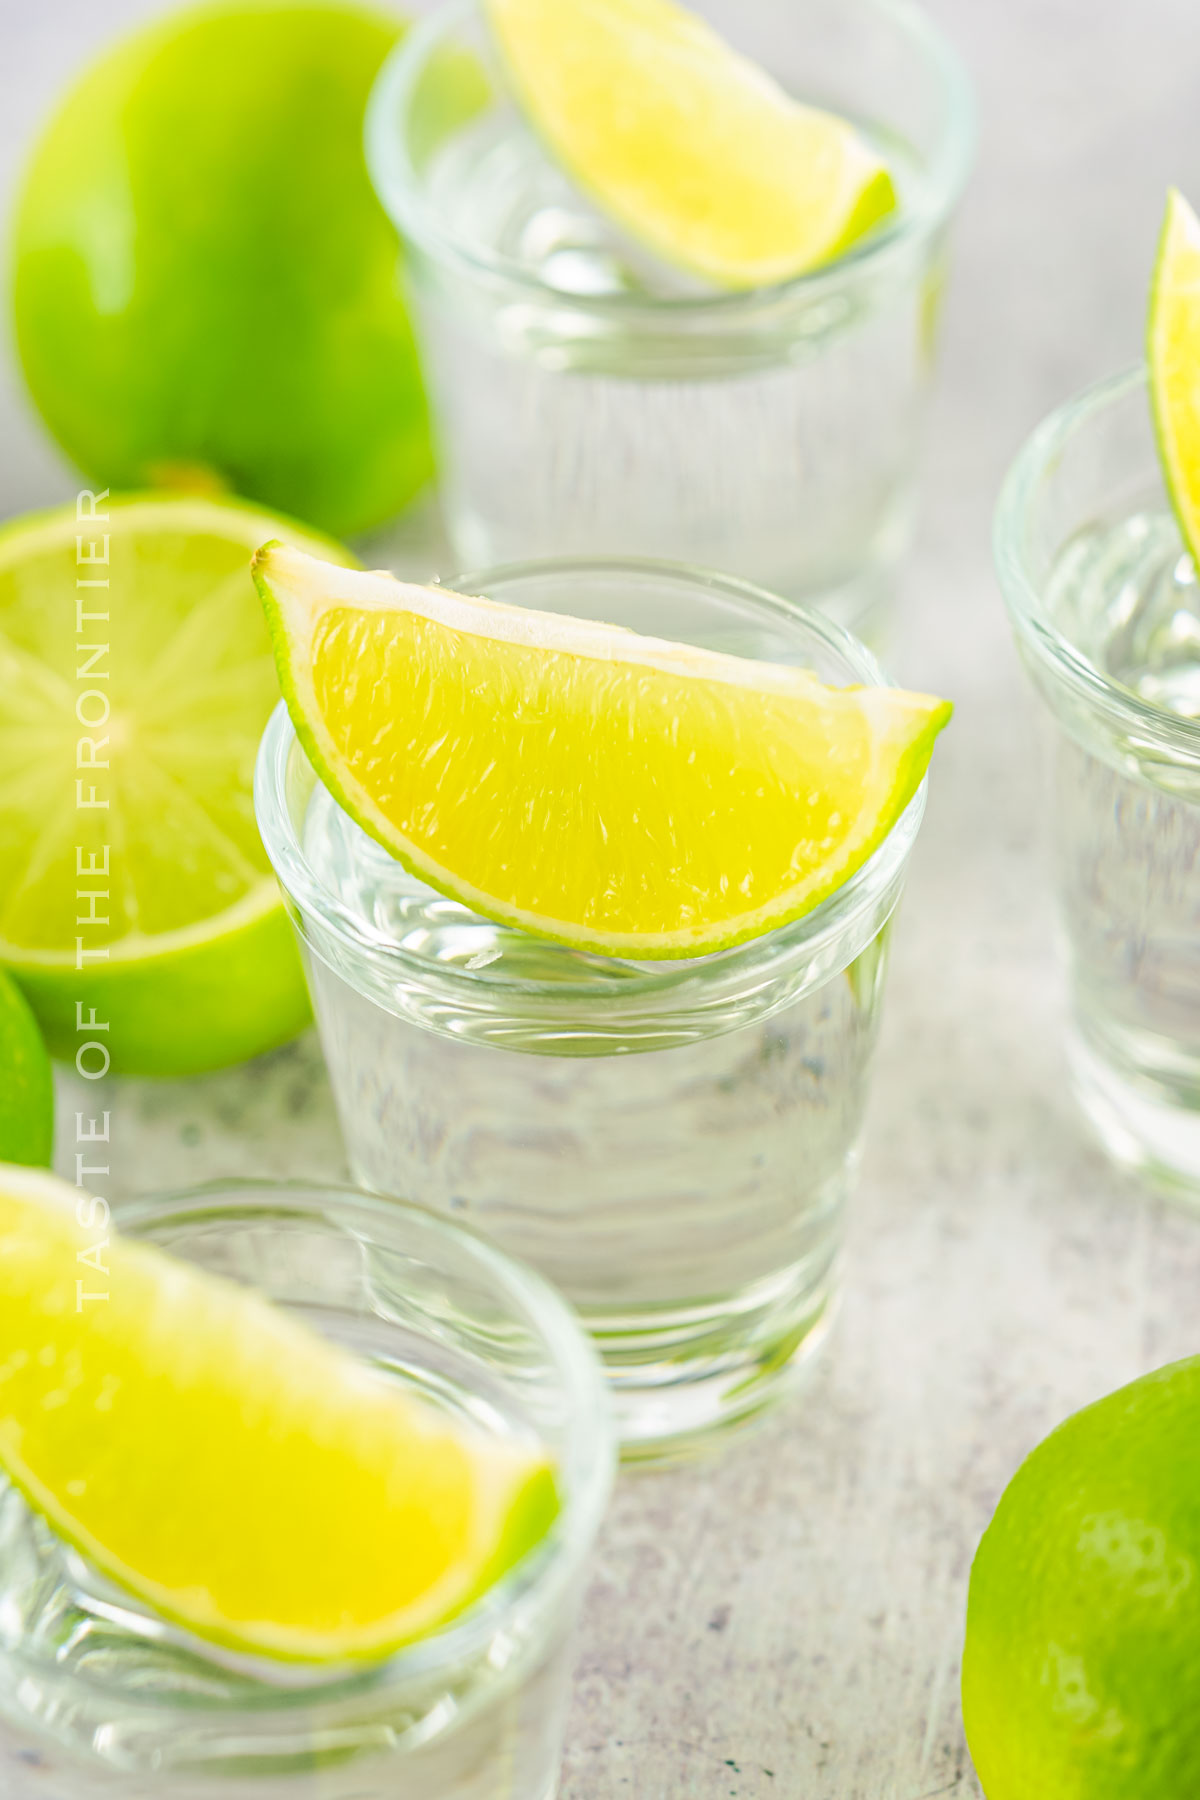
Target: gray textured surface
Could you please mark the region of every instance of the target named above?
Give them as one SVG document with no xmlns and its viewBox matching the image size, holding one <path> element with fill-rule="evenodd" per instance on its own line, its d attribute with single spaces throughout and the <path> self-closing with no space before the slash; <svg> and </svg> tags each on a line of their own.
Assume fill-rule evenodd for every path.
<svg viewBox="0 0 1200 1800">
<path fill-rule="evenodd" d="M 1034 419 L 1076 386 L 1138 355 L 1143 299 L 1164 187 L 1172 179 L 1200 197 L 1200 47 L 1192 0 L 940 0 L 935 9 L 975 69 L 982 96 L 982 157 L 962 220 L 928 471 L 926 516 L 893 662 L 903 676 L 956 697 L 959 716 L 946 742 L 900 928 L 837 1349 L 807 1401 L 710 1467 L 623 1483 L 604 1541 L 585 1623 L 564 1790 L 566 1799 L 926 1800 L 977 1795 L 961 1742 L 955 1676 L 971 1547 L 1015 1461 L 1065 1412 L 1160 1361 L 1199 1348 L 1200 1222 L 1138 1198 L 1083 1140 L 1064 1091 L 1058 1047 L 1061 1003 L 1042 850 L 1033 728 L 988 566 L 989 509 L 1006 460 Z M 316 1051 L 310 1043 L 252 1069 L 174 1087 L 129 1082 L 111 1089 L 117 1185 L 129 1192 L 226 1172 L 337 1171 L 341 1157 Z M 61 79 L 114 25 L 158 9 L 141 0 L 0 0 L 0 174 L 6 183 L 37 114 Z M 73 491 L 5 372 L 0 397 L 0 510 L 8 512 Z"/>
</svg>

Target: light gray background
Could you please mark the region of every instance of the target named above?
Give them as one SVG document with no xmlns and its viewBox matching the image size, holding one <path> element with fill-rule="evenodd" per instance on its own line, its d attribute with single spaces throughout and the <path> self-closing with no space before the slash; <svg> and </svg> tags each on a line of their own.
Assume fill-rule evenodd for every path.
<svg viewBox="0 0 1200 1800">
<path fill-rule="evenodd" d="M 965 1800 L 978 1794 L 961 1739 L 955 1683 L 970 1554 L 1004 1482 L 1026 1450 L 1068 1411 L 1157 1363 L 1200 1348 L 1200 1221 L 1138 1197 L 1087 1144 L 1065 1093 L 1059 1051 L 1062 1002 L 1042 848 L 1034 728 L 989 566 L 989 516 L 999 478 L 1022 436 L 1055 401 L 1139 354 L 1145 293 L 1166 184 L 1173 181 L 1200 201 L 1200 37 L 1194 0 L 934 0 L 932 8 L 973 68 L 981 99 L 982 153 L 961 219 L 926 473 L 926 511 L 892 664 L 904 678 L 955 697 L 959 714 L 939 753 L 929 814 L 899 928 L 837 1348 L 806 1401 L 712 1466 L 623 1482 L 604 1538 L 585 1620 L 563 1799 Z M 113 1084 L 115 1186 L 129 1192 L 216 1174 L 340 1171 L 340 1151 L 318 1056 L 312 1042 L 249 1069 L 183 1085 Z M 62 83 L 115 28 L 161 10 L 154 0 L 0 0 L 0 185 L 6 193 L 38 117 Z M 0 376 L 0 514 L 71 495 L 76 484 L 40 435 L 10 366 Z"/>
</svg>

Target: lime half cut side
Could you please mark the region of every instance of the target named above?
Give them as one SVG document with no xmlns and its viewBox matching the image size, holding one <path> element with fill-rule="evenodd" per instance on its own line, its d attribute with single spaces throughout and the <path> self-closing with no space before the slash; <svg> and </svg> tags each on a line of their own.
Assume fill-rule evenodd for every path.
<svg viewBox="0 0 1200 1800">
<path fill-rule="evenodd" d="M 352 818 L 417 876 L 480 914 L 583 949 L 644 959 L 691 957 L 738 943 L 808 912 L 844 883 L 879 846 L 921 784 L 934 744 L 952 709 L 941 700 L 888 688 L 829 689 L 804 671 L 645 637 L 628 630 L 325 565 L 288 547 L 265 546 L 254 563 L 274 642 L 283 691 L 299 738 L 321 779 Z"/>
<path fill-rule="evenodd" d="M 347 557 L 337 545 L 260 508 L 225 499 L 136 497 L 83 503 L 15 522 L 0 532 L 0 958 L 26 992 L 54 1053 L 73 1059 L 88 1041 L 87 1068 L 174 1075 L 222 1066 L 275 1046 L 301 1030 L 308 1016 L 301 970 L 252 812 L 252 775 L 257 743 L 278 694 L 271 649 L 249 571 L 250 555 L 265 535 L 281 536 L 332 559 Z"/>
<path fill-rule="evenodd" d="M 1185 543 L 1200 567 L 1200 219 L 1178 191 L 1170 191 L 1151 289 L 1147 344 L 1153 414 L 1165 480 Z"/>
<path fill-rule="evenodd" d="M 728 289 L 747 289 L 785 281 L 838 257 L 896 209 L 897 195 L 888 167 L 859 131 L 838 116 L 797 102 L 757 65 L 735 52 L 706 22 L 671 0 L 486 0 L 487 17 L 529 120 L 554 157 L 607 214 L 666 261 Z"/>
<path fill-rule="evenodd" d="M 0 1165 L 0 1464 L 36 1511 L 98 1569 L 156 1612 L 207 1639 L 247 1653 L 284 1660 L 343 1662 L 379 1657 L 437 1629 L 503 1576 L 549 1529 L 559 1509 L 554 1471 L 533 1441 L 492 1435 L 432 1405 L 254 1292 L 112 1230 L 98 1255 L 96 1230 L 82 1231 L 79 1190 L 45 1174 Z M 76 1277 L 83 1273 L 87 1303 L 79 1305 Z"/>
</svg>

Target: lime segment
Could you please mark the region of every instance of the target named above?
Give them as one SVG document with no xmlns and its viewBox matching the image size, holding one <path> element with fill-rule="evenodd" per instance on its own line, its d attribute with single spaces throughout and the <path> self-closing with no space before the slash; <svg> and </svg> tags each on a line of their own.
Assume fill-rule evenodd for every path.
<svg viewBox="0 0 1200 1800">
<path fill-rule="evenodd" d="M 1165 478 L 1184 539 L 1195 558 L 1200 562 L 1200 220 L 1180 193 L 1170 191 L 1152 285 L 1148 329 L 1148 354 L 1152 403 Z"/>
<path fill-rule="evenodd" d="M 437 1628 L 504 1572 L 547 1531 L 558 1507 L 552 1471 L 539 1452 L 521 1443 L 489 1437 L 434 1409 L 253 1292 L 113 1232 L 81 1229 L 78 1191 L 48 1175 L 0 1167 L 0 1464 L 56 1531 L 109 1577 L 157 1611 L 204 1637 L 244 1651 L 281 1659 L 324 1661 L 376 1657 Z"/>
<path fill-rule="evenodd" d="M 670 0 L 487 0 L 488 18 L 530 120 L 555 156 L 606 212 L 665 260 L 728 288 L 746 288 L 784 281 L 835 258 L 895 209 L 897 196 L 887 166 L 856 130 L 837 116 L 797 103 L 760 68 L 735 52 L 705 22 Z"/>
<path fill-rule="evenodd" d="M 614 627 L 401 583 L 386 575 L 342 571 L 282 546 L 267 546 L 254 561 L 291 717 L 318 774 L 350 815 L 419 877 L 487 916 L 600 953 L 652 958 L 693 956 L 741 941 L 808 911 L 847 880 L 879 845 L 917 790 L 950 707 L 943 701 L 890 689 L 830 689 L 805 672 L 648 638 Z"/>
<path fill-rule="evenodd" d="M 0 532 L 0 955 L 29 997 L 54 1052 L 74 1058 L 79 1044 L 77 1002 L 105 1028 L 95 1036 L 116 1069 L 175 1074 L 236 1061 L 294 1036 L 308 1017 L 302 977 L 253 816 L 251 785 L 257 742 L 278 692 L 268 639 L 249 573 L 249 554 L 265 535 L 280 534 L 333 558 L 347 553 L 277 516 L 238 502 L 190 498 L 135 498 L 98 503 L 96 519 L 79 519 L 77 506 L 15 522 Z"/>
</svg>

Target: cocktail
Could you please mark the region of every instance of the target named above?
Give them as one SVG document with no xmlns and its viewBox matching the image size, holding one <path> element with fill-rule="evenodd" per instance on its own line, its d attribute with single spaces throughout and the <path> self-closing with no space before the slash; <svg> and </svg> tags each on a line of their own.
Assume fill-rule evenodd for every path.
<svg viewBox="0 0 1200 1800">
<path fill-rule="evenodd" d="M 612 1450 L 602 1383 L 592 1350 L 567 1309 L 537 1278 L 453 1223 L 409 1206 L 321 1187 L 233 1183 L 127 1206 L 114 1237 L 103 1201 L 31 1172 L 0 1169 L 0 1790 L 7 1800 L 241 1800 L 549 1800 L 556 1786 L 574 1622 L 586 1560 L 610 1489 Z"/>
<path fill-rule="evenodd" d="M 716 0 L 702 11 L 731 46 L 724 54 L 701 21 L 655 0 L 630 8 L 563 8 L 541 0 L 453 0 L 413 32 L 385 67 L 368 116 L 368 158 L 378 192 L 406 238 L 416 321 L 437 429 L 443 501 L 461 567 L 559 555 L 629 554 L 676 558 L 740 574 L 777 592 L 830 610 L 862 634 L 879 622 L 910 529 L 919 425 L 928 389 L 950 216 L 966 176 L 973 132 L 969 87 L 954 55 L 918 11 L 883 0 Z"/>
<path fill-rule="evenodd" d="M 1152 309 L 1151 365 L 1105 381 L 1049 418 L 1032 437 L 1009 476 L 996 519 L 996 562 L 1022 656 L 1058 727 L 1054 737 L 1055 848 L 1072 995 L 1068 1062 L 1076 1095 L 1114 1158 L 1171 1188 L 1200 1193 L 1200 610 L 1195 559 L 1197 460 L 1189 392 L 1200 364 L 1200 322 L 1191 303 L 1200 229 L 1178 197 L 1170 211 Z"/>
<path fill-rule="evenodd" d="M 886 687 L 872 655 L 829 620 L 732 580 L 652 563 L 549 564 L 462 579 L 463 596 L 333 570 L 268 549 L 260 571 L 292 711 L 279 708 L 262 743 L 256 785 L 257 816 L 300 940 L 350 1161 L 359 1180 L 465 1218 L 554 1281 L 580 1310 L 605 1359 L 626 1455 L 668 1456 L 764 1406 L 823 1340 L 835 1294 L 844 1205 L 854 1175 L 893 914 L 925 801 L 921 775 L 948 707 Z"/>
</svg>

